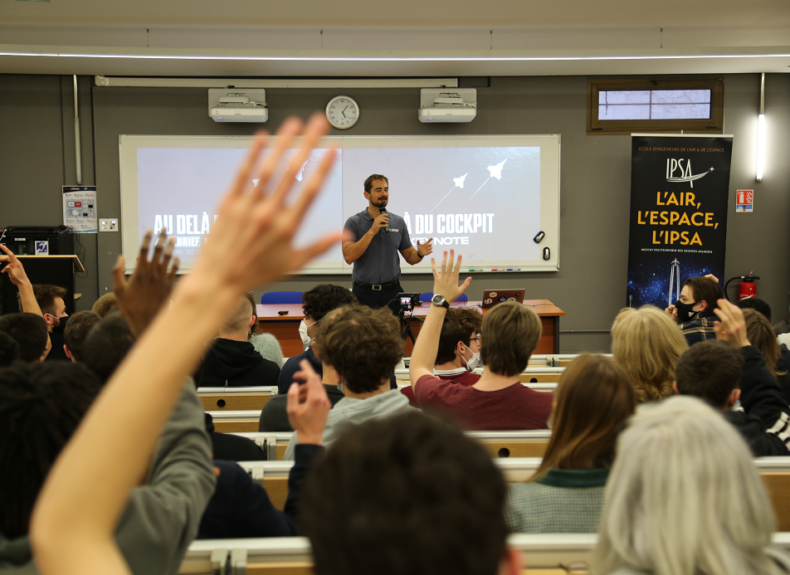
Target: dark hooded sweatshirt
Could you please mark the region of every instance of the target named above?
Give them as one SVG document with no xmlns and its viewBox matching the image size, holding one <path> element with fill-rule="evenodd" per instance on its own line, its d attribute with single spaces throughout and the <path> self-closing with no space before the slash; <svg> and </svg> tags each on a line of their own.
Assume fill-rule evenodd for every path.
<svg viewBox="0 0 790 575">
<path fill-rule="evenodd" d="M 238 387 L 261 386 L 276 386 L 280 372 L 280 367 L 274 362 L 263 358 L 251 343 L 218 338 L 208 352 L 204 360 L 201 387 Z"/>
</svg>

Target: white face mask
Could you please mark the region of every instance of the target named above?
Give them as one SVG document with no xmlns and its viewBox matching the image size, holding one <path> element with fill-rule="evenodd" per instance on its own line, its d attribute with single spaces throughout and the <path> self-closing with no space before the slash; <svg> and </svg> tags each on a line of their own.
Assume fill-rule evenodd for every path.
<svg viewBox="0 0 790 575">
<path fill-rule="evenodd" d="M 462 360 L 466 365 L 467 372 L 471 372 L 479 365 L 480 359 L 480 352 L 475 352 L 469 360 L 466 360 L 463 355 L 460 356 Z M 471 349 L 466 346 L 465 347 L 471 351 Z"/>
<path fill-rule="evenodd" d="M 304 320 L 301 320 L 299 327 L 299 331 L 300 337 L 303 343 L 303 351 L 309 349 L 312 342 L 312 338 L 308 334 L 308 328 L 319 322 L 317 320 L 308 326 Z"/>
</svg>

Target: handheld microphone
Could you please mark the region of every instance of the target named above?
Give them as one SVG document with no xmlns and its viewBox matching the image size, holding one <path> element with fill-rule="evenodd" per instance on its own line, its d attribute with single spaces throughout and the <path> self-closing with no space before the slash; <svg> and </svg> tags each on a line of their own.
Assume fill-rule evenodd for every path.
<svg viewBox="0 0 790 575">
<path fill-rule="evenodd" d="M 387 210 L 383 207 L 380 207 L 379 210 L 381 214 L 387 214 Z M 385 233 L 388 235 L 390 234 L 390 230 L 389 227 L 385 227 L 387 228 L 384 228 Z"/>
</svg>

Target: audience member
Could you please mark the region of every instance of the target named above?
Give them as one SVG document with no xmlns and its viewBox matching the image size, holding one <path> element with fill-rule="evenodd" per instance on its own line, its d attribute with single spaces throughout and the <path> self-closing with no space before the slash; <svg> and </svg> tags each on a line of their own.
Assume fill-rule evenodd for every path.
<svg viewBox="0 0 790 575">
<path fill-rule="evenodd" d="M 531 533 L 597 533 L 604 501 L 604 489 L 609 472 L 615 458 L 616 441 L 628 418 L 632 416 L 636 407 L 635 392 L 626 374 L 612 359 L 594 355 L 581 355 L 570 363 L 561 376 L 557 387 L 551 419 L 552 434 L 541 464 L 528 482 L 514 485 L 509 488 L 507 511 L 508 522 L 514 532 Z"/>
<path fill-rule="evenodd" d="M 336 382 L 346 396 L 336 403 L 329 415 L 323 437 L 325 445 L 331 443 L 346 426 L 411 410 L 408 399 L 396 389 L 391 389 L 390 380 L 396 366 L 402 358 L 403 342 L 398 321 L 387 307 L 374 310 L 368 307 L 352 304 L 335 310 L 326 315 L 315 333 L 317 353 L 325 364 L 335 372 Z M 294 449 L 298 439 L 298 433 L 294 433 L 283 459 L 288 460 L 294 459 Z"/>
<path fill-rule="evenodd" d="M 258 320 L 256 303 L 251 293 L 247 293 L 246 296 L 250 304 L 254 318 L 254 323 L 250 330 L 248 339 L 263 358 L 275 362 L 279 368 L 282 368 L 284 361 L 282 350 L 280 345 L 276 337 L 270 333 L 264 332 Z"/>
<path fill-rule="evenodd" d="M 41 316 L 31 313 L 22 312 L 3 315 L 0 319 L 0 332 L 5 333 L 13 338 L 19 345 L 19 359 L 24 362 L 33 362 L 42 361 L 49 341 L 47 324 Z"/>
<path fill-rule="evenodd" d="M 9 366 L 20 359 L 20 347 L 17 341 L 13 337 L 6 333 L 0 331 L 0 368 Z"/>
<path fill-rule="evenodd" d="M 745 308 L 739 305 L 743 311 L 749 341 L 758 348 L 765 359 L 768 370 L 778 379 L 785 400 L 790 402 L 790 374 L 788 370 L 788 358 L 790 354 L 785 346 L 780 346 L 770 320 L 755 308 Z"/>
<path fill-rule="evenodd" d="M 166 518 L 153 514 L 147 528 L 139 527 L 130 540 L 139 547 L 135 553 L 122 554 L 123 540 L 114 537 L 126 505 L 134 487 L 149 466 L 151 454 L 188 375 L 194 371 L 207 344 L 233 310 L 238 294 L 273 282 L 303 266 L 342 240 L 342 232 L 330 234 L 300 250 L 291 246 L 304 217 L 333 164 L 335 153 L 331 146 L 292 203 L 284 203 L 295 180 L 286 176 L 302 166 L 329 127 L 323 116 L 314 116 L 286 169 L 279 169 L 302 125 L 298 119 L 288 119 L 278 133 L 273 149 L 259 168 L 266 137 L 257 137 L 236 178 L 215 212 L 219 215 L 211 231 L 211 240 L 204 245 L 189 275 L 180 281 L 167 312 L 156 316 L 114 375 L 48 477 L 34 510 L 31 531 L 37 566 L 43 575 L 83 572 L 86 564 L 95 572 L 113 575 L 128 572 L 131 561 L 146 562 L 146 569 L 131 568 L 132 573 L 176 573 L 184 551 L 192 538 L 191 521 L 201 518 L 204 489 L 183 499 L 189 508 L 172 505 L 166 496 L 156 507 L 162 511 L 169 506 Z M 193 483 L 203 476 L 194 469 L 179 471 L 178 464 L 205 469 L 209 475 L 204 486 L 210 495 L 214 480 L 208 460 L 208 443 L 197 398 L 189 388 L 194 402 L 190 411 L 193 427 L 203 446 L 200 456 L 183 454 L 172 465 L 167 478 L 182 483 Z M 167 556 L 150 553 L 140 544 L 145 540 L 167 549 Z M 193 444 L 181 429 L 177 445 L 182 448 Z M 146 299 L 125 294 L 124 298 L 141 306 Z M 159 267 L 161 262 L 155 249 L 154 261 L 142 268 Z M 147 257 L 146 237 L 140 254 Z M 134 274 L 125 292 L 132 291 Z M 167 445 L 167 433 L 158 446 Z M 172 491 L 181 490 L 179 485 L 167 487 Z M 144 292 L 145 282 L 140 281 L 140 292 Z"/>
<path fill-rule="evenodd" d="M 770 372 L 760 351 L 749 342 L 743 313 L 739 308 L 725 300 L 720 300 L 717 314 L 721 319 L 716 328 L 720 341 L 703 342 L 692 347 L 678 360 L 676 390 L 683 395 L 692 395 L 704 400 L 713 407 L 724 412 L 724 417 L 739 430 L 756 456 L 789 455 L 790 407 L 783 396 L 777 380 Z M 733 410 L 739 400 L 741 409 Z"/>
<path fill-rule="evenodd" d="M 202 386 L 215 387 L 276 386 L 280 371 L 279 366 L 274 362 L 263 358 L 248 340 L 251 328 L 255 324 L 254 303 L 251 310 L 250 298 L 246 295 L 237 297 L 236 305 L 209 349 L 203 362 L 203 375 Z"/>
<path fill-rule="evenodd" d="M 678 359 L 688 347 L 688 343 L 672 321 L 656 307 L 645 305 L 638 309 L 624 308 L 615 319 L 611 329 L 612 341 L 612 353 L 615 359 L 628 375 L 635 389 L 638 402 L 658 401 L 670 396 L 674 393 L 672 386 L 675 378 L 675 370 Z"/>
<path fill-rule="evenodd" d="M 114 292 L 108 292 L 97 299 L 92 308 L 92 311 L 98 315 L 103 319 L 110 312 L 118 309 L 118 300 Z"/>
<path fill-rule="evenodd" d="M 109 314 L 92 328 L 84 342 L 82 352 L 82 362 L 98 376 L 102 383 L 106 383 L 134 345 L 136 340 L 130 329 L 129 324 L 119 311 L 114 311 Z M 149 366 L 150 371 L 154 371 L 154 366 Z"/>
<path fill-rule="evenodd" d="M 64 332 L 64 350 L 66 354 L 72 361 L 79 362 L 83 362 L 83 350 L 85 341 L 92 328 L 101 321 L 101 317 L 91 311 L 81 311 L 70 316 L 67 326 Z"/>
<path fill-rule="evenodd" d="M 262 409 L 259 421 L 259 432 L 286 432 L 293 431 L 287 413 L 287 406 L 288 396 L 279 394 L 271 397 Z M 321 381 L 332 407 L 345 397 L 337 384 L 335 371 L 329 366 L 322 362 L 323 372 Z M 314 355 L 320 362 L 321 358 L 315 352 L 316 340 L 313 336 L 311 344 Z"/>
<path fill-rule="evenodd" d="M 277 537 L 298 535 L 297 509 L 302 483 L 313 462 L 322 453 L 323 433 L 329 411 L 331 407 L 320 379 L 305 360 L 302 365 L 302 370 L 295 375 L 299 379 L 305 381 L 304 385 L 294 384 L 288 395 L 288 417 L 299 434 L 299 443 L 296 447 L 295 465 L 290 470 L 288 483 L 289 491 L 283 512 L 274 508 L 265 489 L 255 482 L 248 473 L 237 464 L 225 461 L 215 461 L 215 473 L 218 477 L 217 488 L 202 518 L 198 538 L 216 539 L 222 538 Z"/>
<path fill-rule="evenodd" d="M 472 372 L 479 365 L 482 316 L 475 308 L 449 308 L 447 312 L 441 330 L 433 374 L 441 379 L 448 380 L 461 385 L 470 386 L 475 384 L 481 376 Z M 400 391 L 409 398 L 411 405 L 417 407 L 413 390 L 410 385 Z"/>
<path fill-rule="evenodd" d="M 3 253 L 0 257 L 0 264 L 5 264 L 0 271 L 0 273 L 5 274 L 12 284 L 17 287 L 20 306 L 22 312 L 34 314 L 43 318 L 44 315 L 38 303 L 32 284 L 26 274 L 23 264 L 6 245 L 0 243 L 0 249 Z M 51 349 L 51 341 L 47 331 L 46 341 L 43 355 L 29 361 L 37 361 L 46 357 Z M 20 350 L 20 353 L 24 356 L 26 350 Z"/>
<path fill-rule="evenodd" d="M 770 500 L 747 447 L 736 431 L 710 408 L 694 398 L 674 397 L 662 403 L 641 409 L 619 439 L 617 456 L 607 484 L 601 527 L 592 570 L 599 575 L 640 575 L 697 574 L 738 575 L 745 574 L 776 575 L 790 571 L 790 561 L 769 547 L 775 526 Z"/>
<path fill-rule="evenodd" d="M 480 353 L 484 369 L 482 377 L 472 386 L 458 385 L 433 375 L 442 326 L 449 304 L 465 291 L 471 282 L 471 278 L 467 278 L 462 285 L 458 285 L 461 256 L 454 263 L 454 251 L 450 250 L 450 262 L 445 251 L 439 271 L 432 258 L 434 279 L 433 302 L 415 344 L 410 363 L 410 378 L 417 403 L 423 408 L 432 408 L 450 413 L 466 428 L 476 430 L 546 429 L 552 402 L 552 394 L 534 391 L 520 382 L 519 376 L 525 368 L 540 339 L 542 330 L 540 320 L 535 312 L 520 303 L 508 302 L 498 304 L 483 316 L 481 332 L 485 340 Z"/>
<path fill-rule="evenodd" d="M 304 352 L 287 360 L 281 371 L 278 382 L 278 394 L 287 394 L 288 390 L 293 382 L 293 374 L 298 371 L 302 360 L 306 359 L 319 376 L 323 374 L 322 362 L 316 358 L 314 351 L 310 344 L 321 320 L 331 311 L 345 305 L 357 303 L 356 298 L 351 291 L 345 288 L 329 284 L 320 284 L 302 294 L 303 310 L 304 318 L 300 324 L 300 335 L 302 339 Z"/>
<path fill-rule="evenodd" d="M 772 311 L 770 305 L 765 301 L 758 298 L 752 297 L 739 300 L 735 303 L 741 310 L 751 309 L 762 314 L 770 323 L 772 319 Z"/>
<path fill-rule="evenodd" d="M 507 548 L 508 529 L 504 515 L 506 489 L 501 473 L 484 448 L 457 429 L 413 411 L 386 419 L 369 421 L 343 434 L 317 463 L 305 484 L 300 513 L 303 529 L 311 544 L 315 574 L 320 575 L 435 575 L 439 573 L 458 575 L 515 575 L 522 569 L 519 552 Z M 408 534 L 408 544 L 404 545 L 404 534 Z"/>
<path fill-rule="evenodd" d="M 712 339 L 715 339 L 714 324 L 716 317 L 714 312 L 717 307 L 717 301 L 725 297 L 717 280 L 707 277 L 693 277 L 686 280 L 678 300 L 675 305 L 670 305 L 665 311 L 679 326 L 689 345 Z"/>
<path fill-rule="evenodd" d="M 63 347 L 64 343 L 64 332 L 69 318 L 63 298 L 67 295 L 67 290 L 59 286 L 48 284 L 34 284 L 33 288 L 36 299 L 43 314 L 43 318 L 47 322 L 52 342 L 52 348 L 45 360 L 69 360 Z"/>
</svg>

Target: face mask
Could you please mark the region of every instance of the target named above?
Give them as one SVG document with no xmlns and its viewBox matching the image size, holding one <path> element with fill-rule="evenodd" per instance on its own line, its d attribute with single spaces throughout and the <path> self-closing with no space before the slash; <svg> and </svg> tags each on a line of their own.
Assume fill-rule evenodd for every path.
<svg viewBox="0 0 790 575">
<path fill-rule="evenodd" d="M 64 316 L 56 319 L 60 320 L 59 321 L 58 325 L 53 326 L 53 332 L 60 333 L 64 333 L 65 329 L 69 316 Z M 55 317 L 57 316 L 52 316 Z"/>
<path fill-rule="evenodd" d="M 678 320 L 681 323 L 685 323 L 689 321 L 698 313 L 692 309 L 695 304 L 687 304 L 682 302 L 679 300 L 674 304 L 677 310 Z"/>
<path fill-rule="evenodd" d="M 305 351 L 310 348 L 311 344 L 313 340 L 307 333 L 308 328 L 318 323 L 319 320 L 314 322 L 308 326 L 303 319 L 299 326 L 299 331 L 300 337 L 303 343 L 303 350 Z"/>
<path fill-rule="evenodd" d="M 480 359 L 480 352 L 472 353 L 472 357 L 468 360 L 464 359 L 463 355 L 460 356 L 462 360 L 466 364 L 466 368 L 468 372 L 472 372 L 479 365 Z M 471 349 L 466 346 L 465 347 L 471 351 Z"/>
</svg>

